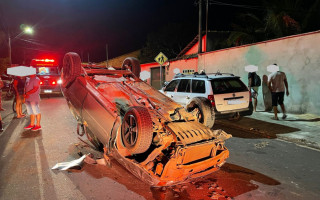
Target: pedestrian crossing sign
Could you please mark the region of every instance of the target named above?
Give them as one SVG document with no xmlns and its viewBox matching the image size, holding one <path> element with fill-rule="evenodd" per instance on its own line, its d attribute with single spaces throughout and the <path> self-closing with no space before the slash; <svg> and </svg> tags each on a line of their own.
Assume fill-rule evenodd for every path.
<svg viewBox="0 0 320 200">
<path fill-rule="evenodd" d="M 163 65 L 163 63 L 164 63 L 169 59 L 161 52 L 155 57 L 155 61 L 161 65 Z"/>
</svg>

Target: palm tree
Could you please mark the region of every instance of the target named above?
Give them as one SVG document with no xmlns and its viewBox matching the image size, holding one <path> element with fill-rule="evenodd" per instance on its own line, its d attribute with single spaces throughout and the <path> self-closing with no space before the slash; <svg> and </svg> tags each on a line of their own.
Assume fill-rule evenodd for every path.
<svg viewBox="0 0 320 200">
<path fill-rule="evenodd" d="M 263 3 L 266 8 L 265 25 L 266 35 L 267 33 L 267 39 L 281 37 L 294 34 L 301 33 L 301 26 L 299 22 L 298 23 L 299 16 L 302 11 L 302 0 L 267 0 L 269 1 L 264 0 Z"/>
<path fill-rule="evenodd" d="M 277 38 L 309 31 L 313 31 L 319 29 L 320 25 L 320 11 L 320 0 L 263 0 L 262 4 L 264 9 L 264 14 L 260 17 L 254 14 L 240 14 L 238 18 L 239 20 L 239 24 L 233 24 L 232 26 L 234 30 L 229 36 L 228 40 L 228 45 L 232 46 L 236 46 L 271 39 Z"/>
<path fill-rule="evenodd" d="M 236 46 L 245 44 L 252 43 L 262 40 L 264 37 L 264 32 L 265 32 L 264 28 L 264 24 L 262 20 L 260 18 L 253 14 L 249 13 L 245 14 L 240 14 L 238 18 L 240 21 L 240 25 L 236 24 L 232 24 L 234 31 L 232 31 L 227 40 L 227 44 L 230 46 Z"/>
</svg>

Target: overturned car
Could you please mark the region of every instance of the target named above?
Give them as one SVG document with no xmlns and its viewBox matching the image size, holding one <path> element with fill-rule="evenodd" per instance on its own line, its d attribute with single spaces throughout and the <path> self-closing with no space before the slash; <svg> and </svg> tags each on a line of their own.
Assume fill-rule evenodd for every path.
<svg viewBox="0 0 320 200">
<path fill-rule="evenodd" d="M 124 60 L 121 68 L 110 70 L 106 68 L 82 66 L 80 58 L 78 54 L 70 52 L 66 54 L 63 61 L 62 78 L 62 90 L 71 111 L 78 122 L 78 135 L 86 135 L 96 148 L 103 148 L 106 158 L 109 154 L 140 179 L 154 186 L 170 185 L 212 173 L 221 167 L 229 156 L 229 152 L 224 145 L 224 141 L 232 136 L 221 130 L 212 130 L 198 122 L 197 117 L 187 111 L 180 105 L 139 79 L 140 65 L 138 60 L 131 57 Z"/>
</svg>

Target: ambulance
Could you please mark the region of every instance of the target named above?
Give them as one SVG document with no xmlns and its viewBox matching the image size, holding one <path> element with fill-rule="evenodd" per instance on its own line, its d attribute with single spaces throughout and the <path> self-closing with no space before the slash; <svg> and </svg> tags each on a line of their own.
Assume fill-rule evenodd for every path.
<svg viewBox="0 0 320 200">
<path fill-rule="evenodd" d="M 46 58 L 42 59 L 32 59 L 31 62 L 30 66 L 36 68 L 37 76 L 39 77 L 40 81 L 40 90 L 41 88 L 40 94 L 62 94 L 61 91 L 61 87 L 62 81 L 60 76 L 60 72 L 58 63 L 55 59 L 51 59 Z"/>
</svg>

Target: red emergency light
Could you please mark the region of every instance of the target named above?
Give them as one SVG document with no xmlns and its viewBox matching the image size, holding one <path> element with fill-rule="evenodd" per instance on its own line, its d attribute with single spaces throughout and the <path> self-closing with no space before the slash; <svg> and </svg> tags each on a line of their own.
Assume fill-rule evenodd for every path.
<svg viewBox="0 0 320 200">
<path fill-rule="evenodd" d="M 55 85 L 57 84 L 56 81 L 51 81 L 53 82 L 50 84 Z"/>
<path fill-rule="evenodd" d="M 55 62 L 55 60 L 53 59 L 33 59 L 34 61 L 39 62 Z"/>
<path fill-rule="evenodd" d="M 43 85 L 43 83 L 44 82 L 40 81 L 40 85 Z"/>
</svg>

